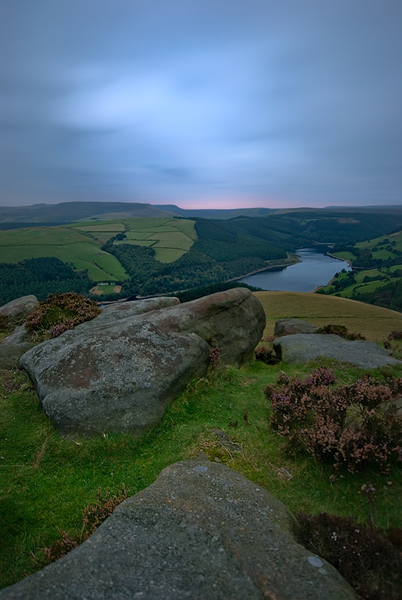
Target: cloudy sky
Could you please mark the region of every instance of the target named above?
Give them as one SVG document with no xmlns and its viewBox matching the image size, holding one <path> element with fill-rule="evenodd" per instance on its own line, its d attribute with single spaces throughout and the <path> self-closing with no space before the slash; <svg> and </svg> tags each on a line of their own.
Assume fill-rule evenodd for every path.
<svg viewBox="0 0 402 600">
<path fill-rule="evenodd" d="M 204 208 L 247 206 L 304 206 L 401 204 L 402 172 L 402 1 L 394 0 L 0 0 L 0 206 L 84 200 L 136 201 Z"/>
</svg>

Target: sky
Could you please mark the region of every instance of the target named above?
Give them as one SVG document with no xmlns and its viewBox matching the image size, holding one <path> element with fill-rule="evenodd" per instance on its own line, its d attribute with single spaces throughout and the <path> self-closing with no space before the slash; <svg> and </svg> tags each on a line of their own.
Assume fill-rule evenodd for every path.
<svg viewBox="0 0 402 600">
<path fill-rule="evenodd" d="M 120 201 L 176 204 L 184 208 L 281 207 L 309 206 L 402 204 L 402 1 L 396 0 L 0 0 L 0 206 L 11 206 L 70 201 Z"/>
</svg>

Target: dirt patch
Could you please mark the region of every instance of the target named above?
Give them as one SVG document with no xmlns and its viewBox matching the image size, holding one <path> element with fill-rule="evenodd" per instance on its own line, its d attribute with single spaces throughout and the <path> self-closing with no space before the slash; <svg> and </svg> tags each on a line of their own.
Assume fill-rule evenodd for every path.
<svg viewBox="0 0 402 600">
<path fill-rule="evenodd" d="M 90 293 L 96 295 L 102 295 L 103 293 L 102 291 L 97 288 L 97 286 L 94 287 L 90 289 Z"/>
</svg>

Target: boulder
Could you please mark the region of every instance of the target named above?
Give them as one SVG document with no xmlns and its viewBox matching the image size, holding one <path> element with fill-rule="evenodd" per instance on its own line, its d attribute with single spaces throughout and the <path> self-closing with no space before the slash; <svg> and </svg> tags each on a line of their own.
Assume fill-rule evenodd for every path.
<svg viewBox="0 0 402 600">
<path fill-rule="evenodd" d="M 399 397 L 386 403 L 386 406 L 394 407 L 396 412 L 397 416 L 402 417 L 402 398 L 400 397 Z"/>
<path fill-rule="evenodd" d="M 390 351 L 378 346 L 376 343 L 365 341 L 350 341 L 336 335 L 330 334 L 317 334 L 313 335 L 305 334 L 295 334 L 276 339 L 273 344 L 275 351 L 280 359 L 289 364 L 305 363 L 312 360 L 322 357 L 333 359 L 343 362 L 350 363 L 363 368 L 380 368 L 392 364 L 402 364 L 402 362 L 392 357 Z"/>
<path fill-rule="evenodd" d="M 13 318 L 28 315 L 31 311 L 37 307 L 39 303 L 37 298 L 33 295 L 29 295 L 14 300 L 0 307 L 0 314 L 8 317 Z"/>
<path fill-rule="evenodd" d="M 2 344 L 9 345 L 21 344 L 21 343 L 25 342 L 28 335 L 28 331 L 25 324 L 24 324 L 15 328 L 2 342 Z"/>
<path fill-rule="evenodd" d="M 19 360 L 21 356 L 34 346 L 34 344 L 25 341 L 27 337 L 28 333 L 24 324 L 15 328 L 13 332 L 0 343 L 0 368 L 9 369 L 18 366 Z"/>
<path fill-rule="evenodd" d="M 275 322 L 274 336 L 282 336 L 302 333 L 305 334 L 312 334 L 316 333 L 318 328 L 312 324 L 303 320 L 294 318 L 288 319 L 282 319 Z"/>
<path fill-rule="evenodd" d="M 134 316 L 135 316 L 156 310 L 179 304 L 179 300 L 174 297 L 159 297 L 157 298 L 152 298 L 120 303 L 114 303 L 103 308 L 101 314 L 95 319 L 86 322 L 85 325 L 89 327 L 96 326 L 100 323 L 108 323 Z"/>
<path fill-rule="evenodd" d="M 61 559 L 34 575 L 0 592 L 0 600 L 129 600 L 143 598 L 147 600 L 266 600 L 356 600 L 356 594 L 335 569 L 324 560 L 305 549 L 295 540 L 296 520 L 276 497 L 238 473 L 222 465 L 201 460 L 179 462 L 165 469 L 151 486 L 123 502 L 86 542 Z"/>
<path fill-rule="evenodd" d="M 140 434 L 158 423 L 172 399 L 182 391 L 192 379 L 202 377 L 208 368 L 212 346 L 219 346 L 223 364 L 240 364 L 251 357 L 265 327 L 265 314 L 261 305 L 249 290 L 238 288 L 187 303 L 102 323 L 101 315 L 92 321 L 33 348 L 21 358 L 20 363 L 34 382 L 44 410 L 60 434 L 89 436 L 110 432 L 128 432 Z"/>
<path fill-rule="evenodd" d="M 34 346 L 33 344 L 26 342 L 15 344 L 0 344 L 0 369 L 10 369 L 16 367 L 18 367 L 20 358 L 24 354 Z"/>
</svg>

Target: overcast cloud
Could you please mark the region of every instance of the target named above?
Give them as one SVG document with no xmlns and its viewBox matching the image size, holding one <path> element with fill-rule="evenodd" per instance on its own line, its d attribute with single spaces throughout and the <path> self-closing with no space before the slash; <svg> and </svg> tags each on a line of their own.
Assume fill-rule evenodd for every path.
<svg viewBox="0 0 402 600">
<path fill-rule="evenodd" d="M 0 206 L 76 200 L 140 201 L 203 208 L 238 206 L 323 206 L 337 204 L 402 204 L 402 74 L 402 4 L 400 0 L 201 0 L 0 0 Z"/>
</svg>

